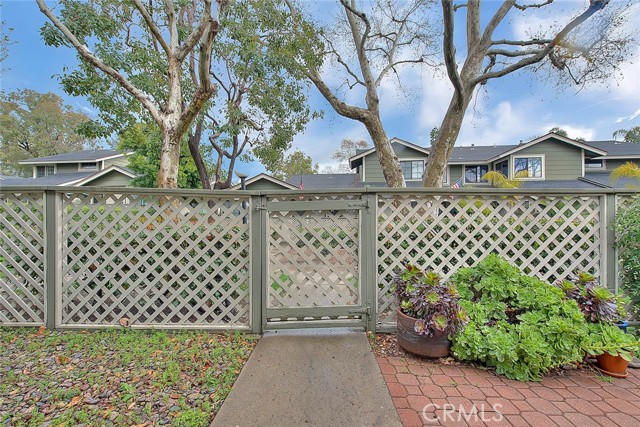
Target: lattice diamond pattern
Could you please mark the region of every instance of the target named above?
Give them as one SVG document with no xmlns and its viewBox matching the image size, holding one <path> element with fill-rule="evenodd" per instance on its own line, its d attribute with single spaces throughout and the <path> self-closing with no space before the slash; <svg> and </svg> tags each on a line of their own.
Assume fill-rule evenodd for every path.
<svg viewBox="0 0 640 427">
<path fill-rule="evenodd" d="M 242 224 L 248 212 L 241 197 L 168 196 L 139 194 L 72 193 L 63 195 L 63 269 L 62 324 L 116 324 L 125 317 L 131 325 L 184 325 L 241 327 L 249 325 L 249 241 L 248 224 Z"/>
<path fill-rule="evenodd" d="M 359 285 L 359 242 L 358 238 L 359 216 L 355 210 L 328 211 L 271 212 L 269 218 L 269 273 L 267 307 L 271 308 L 290 307 L 338 306 L 358 304 L 360 296 Z"/>
<path fill-rule="evenodd" d="M 583 270 L 598 275 L 600 259 L 600 197 L 558 196 L 541 197 L 529 196 L 456 196 L 380 195 L 378 206 L 379 235 L 378 240 L 378 323 L 395 323 L 394 297 L 389 293 L 392 280 L 404 260 L 435 271 L 447 278 L 460 267 L 471 266 L 490 253 L 497 253 L 519 266 L 523 272 L 551 281 L 577 270 Z"/>
<path fill-rule="evenodd" d="M 0 325 L 25 324 L 43 324 L 45 319 L 44 297 L 45 293 L 44 286 L 44 226 L 43 222 L 44 200 L 44 192 L 29 192 L 27 193 L 0 193 Z"/>
</svg>

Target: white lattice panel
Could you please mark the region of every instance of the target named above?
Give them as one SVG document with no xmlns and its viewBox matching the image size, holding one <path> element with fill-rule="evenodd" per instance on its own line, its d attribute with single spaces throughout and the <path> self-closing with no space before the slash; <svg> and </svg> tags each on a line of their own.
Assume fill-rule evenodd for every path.
<svg viewBox="0 0 640 427">
<path fill-rule="evenodd" d="M 355 305 L 359 303 L 359 258 L 358 238 L 359 216 L 357 211 L 339 210 L 341 211 L 313 211 L 271 212 L 268 219 L 269 270 L 267 308 L 278 308 Z"/>
<path fill-rule="evenodd" d="M 248 216 L 248 209 L 242 205 L 244 199 L 232 196 L 227 198 L 196 196 L 84 193 L 63 194 L 63 219 L 62 324 L 101 325 L 118 324 L 124 317 L 130 325 L 149 325 L 169 327 L 176 325 L 242 327 L 249 325 L 249 286 L 250 254 L 248 224 L 243 224 L 243 217 Z"/>
<path fill-rule="evenodd" d="M 44 192 L 12 193 L 4 193 L 0 194 L 0 325 L 43 324 L 45 313 L 44 302 L 45 294 L 44 279 L 45 275 L 44 248 L 44 226 L 43 222 L 44 204 Z"/>
<path fill-rule="evenodd" d="M 437 272 L 447 279 L 459 268 L 473 265 L 490 253 L 496 253 L 519 266 L 523 272 L 551 281 L 577 270 L 588 271 L 598 276 L 600 261 L 600 199 L 596 196 L 547 197 L 525 196 L 454 196 L 380 195 L 378 206 L 378 287 L 378 323 L 391 323 L 395 321 L 394 298 L 389 292 L 392 279 L 400 269 L 403 260 Z"/>
</svg>

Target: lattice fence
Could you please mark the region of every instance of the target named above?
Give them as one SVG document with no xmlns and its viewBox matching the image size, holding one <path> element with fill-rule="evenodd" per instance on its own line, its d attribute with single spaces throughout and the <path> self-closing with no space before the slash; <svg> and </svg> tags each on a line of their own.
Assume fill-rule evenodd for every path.
<svg viewBox="0 0 640 427">
<path fill-rule="evenodd" d="M 63 193 L 62 325 L 102 325 L 127 324 L 132 326 L 245 328 L 249 326 L 249 294 L 250 248 L 248 224 L 242 219 L 248 216 L 247 199 L 234 195 L 219 197 L 142 194 L 77 193 Z"/>
<path fill-rule="evenodd" d="M 36 325 L 43 324 L 45 320 L 45 269 L 44 246 L 44 192 L 35 192 L 9 193 L 1 192 L 0 197 L 0 325 Z"/>
<path fill-rule="evenodd" d="M 447 278 L 459 268 L 473 265 L 490 253 L 497 253 L 519 266 L 523 272 L 551 281 L 577 270 L 588 271 L 598 276 L 600 265 L 600 198 L 596 196 L 551 196 L 541 197 L 525 195 L 511 196 L 475 195 L 471 196 L 393 195 L 381 194 L 378 203 L 378 320 L 380 324 L 395 323 L 394 297 L 389 293 L 391 282 L 404 260 L 435 271 Z"/>
</svg>

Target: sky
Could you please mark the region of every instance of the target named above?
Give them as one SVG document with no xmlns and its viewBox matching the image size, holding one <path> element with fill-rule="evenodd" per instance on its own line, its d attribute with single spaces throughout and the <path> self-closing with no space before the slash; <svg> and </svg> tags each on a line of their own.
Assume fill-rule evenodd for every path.
<svg viewBox="0 0 640 427">
<path fill-rule="evenodd" d="M 483 145 L 516 144 L 544 134 L 553 127 L 565 129 L 570 137 L 591 140 L 610 140 L 614 131 L 640 125 L 640 44 L 632 47 L 630 55 L 622 65 L 620 74 L 581 89 L 574 87 L 558 87 L 554 79 L 535 77 L 532 73 L 521 71 L 490 82 L 476 93 L 467 113 L 456 145 Z M 33 0 L 3 0 L 0 6 L 1 18 L 12 31 L 9 36 L 13 42 L 0 79 L 0 88 L 7 92 L 24 89 L 58 93 L 70 106 L 91 116 L 96 111 L 86 99 L 69 96 L 62 91 L 57 78 L 66 67 L 73 69 L 78 62 L 72 49 L 46 47 L 40 36 L 40 29 L 46 19 Z M 389 137 L 396 137 L 424 146 L 429 146 L 429 133 L 434 126 L 439 126 L 448 106 L 452 91 L 451 84 L 442 70 L 403 68 L 399 74 L 404 91 L 400 91 L 394 79 L 389 79 L 380 86 L 382 120 Z M 312 108 L 324 112 L 323 117 L 308 124 L 306 130 L 295 137 L 291 148 L 302 150 L 322 167 L 335 165 L 331 157 L 344 138 L 370 140 L 364 126 L 358 122 L 338 116 L 315 88 L 309 87 L 309 97 Z M 588 0 L 560 0 L 555 12 L 512 13 L 495 34 L 505 38 L 520 38 L 529 31 L 551 27 L 554 22 L 588 6 Z M 336 11 L 335 1 L 307 2 L 308 10 L 320 20 L 334 20 Z M 623 29 L 640 35 L 640 2 L 634 0 L 628 25 Z M 264 167 L 256 162 L 239 164 L 236 169 L 251 175 L 264 172 Z M 322 75 L 330 84 L 339 82 L 339 69 L 326 65 Z M 497 6 L 499 2 L 483 0 L 483 23 Z M 361 103 L 361 93 L 341 91 L 347 102 Z M 457 40 L 458 60 L 463 60 L 464 46 L 460 41 L 462 25 L 458 24 Z"/>
</svg>

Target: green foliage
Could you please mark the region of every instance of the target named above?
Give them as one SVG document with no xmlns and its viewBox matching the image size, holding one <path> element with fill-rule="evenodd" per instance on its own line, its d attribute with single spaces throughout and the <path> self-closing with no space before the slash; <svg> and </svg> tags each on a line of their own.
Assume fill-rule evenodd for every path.
<svg viewBox="0 0 640 427">
<path fill-rule="evenodd" d="M 157 176 L 160 165 L 160 156 L 162 144 L 162 135 L 155 124 L 144 124 L 138 123 L 121 133 L 118 149 L 125 150 L 131 150 L 136 153 L 130 156 L 128 167 L 138 175 L 132 182 L 134 187 L 155 188 L 157 183 Z M 179 188 L 201 188 L 201 182 L 194 162 L 189 152 L 187 143 L 182 143 L 181 148 L 180 163 L 177 182 Z"/>
<path fill-rule="evenodd" d="M 615 228 L 616 232 L 616 246 L 618 250 L 618 254 L 621 267 L 622 287 L 631 299 L 636 310 L 640 307 L 640 197 L 636 197 L 626 208 L 619 209 L 616 218 Z"/>
<path fill-rule="evenodd" d="M 194 409 L 190 409 L 179 414 L 172 423 L 172 427 L 207 427 L 209 424 L 209 414 L 205 412 L 198 410 Z"/>
<path fill-rule="evenodd" d="M 274 177 L 282 180 L 286 180 L 295 175 L 315 174 L 319 172 L 319 167 L 317 163 L 314 166 L 312 158 L 300 150 L 296 150 L 285 158 L 281 163 L 275 165 L 276 169 L 271 171 Z"/>
<path fill-rule="evenodd" d="M 73 110 L 70 106 L 64 104 L 62 98 L 52 93 L 41 93 L 27 89 L 8 93 L 0 92 L 0 138 L 2 145 L 0 152 L 0 163 L 3 169 L 3 173 L 11 174 L 15 173 L 30 175 L 32 166 L 22 166 L 17 162 L 30 158 L 46 156 L 81 150 L 85 148 L 95 148 L 95 143 L 78 134 L 78 127 L 88 121 L 89 117 Z"/>
<path fill-rule="evenodd" d="M 614 325 L 602 323 L 589 324 L 589 333 L 585 340 L 584 348 L 590 355 L 595 356 L 606 352 L 613 356 L 619 356 L 630 362 L 633 356 L 632 353 L 640 351 L 640 342 L 634 335 L 624 332 L 618 327 Z"/>
<path fill-rule="evenodd" d="M 586 320 L 575 301 L 565 299 L 562 291 L 541 280 L 523 275 L 517 268 L 495 255 L 490 255 L 474 267 L 460 269 L 451 280 L 456 283 L 463 299 L 460 304 L 469 314 L 470 322 L 462 332 L 452 337 L 452 352 L 458 359 L 479 361 L 496 368 L 496 372 L 521 381 L 538 380 L 551 368 L 583 359 L 583 338 L 588 332 Z"/>
<path fill-rule="evenodd" d="M 627 298 L 614 294 L 606 288 L 600 285 L 594 276 L 586 272 L 581 272 L 575 277 L 570 277 L 564 280 L 558 280 L 554 282 L 554 286 L 563 291 L 566 297 L 575 300 L 588 321 L 595 322 L 612 322 L 622 319 L 626 316 L 625 304 L 628 302 Z"/>
<path fill-rule="evenodd" d="M 625 129 L 619 129 L 613 133 L 613 139 L 617 138 L 618 136 L 622 136 L 624 142 L 629 143 L 640 143 L 640 126 L 635 126 L 627 130 Z"/>
</svg>

